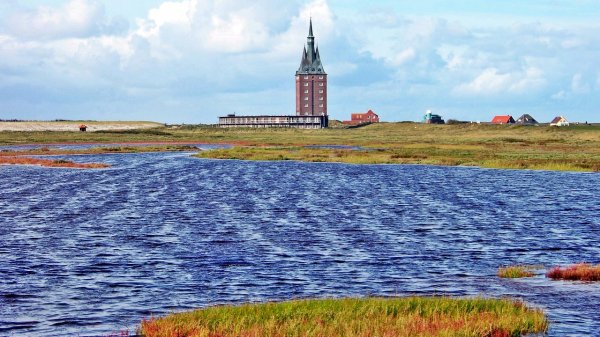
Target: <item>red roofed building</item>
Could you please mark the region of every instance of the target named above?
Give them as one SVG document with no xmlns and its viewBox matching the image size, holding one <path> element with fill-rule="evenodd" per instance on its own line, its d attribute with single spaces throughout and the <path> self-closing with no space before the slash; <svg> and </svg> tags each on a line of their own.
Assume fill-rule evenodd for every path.
<svg viewBox="0 0 600 337">
<path fill-rule="evenodd" d="M 499 116 L 495 116 L 491 122 L 491 124 L 514 124 L 515 122 L 515 121 L 512 116 L 508 115 L 501 115 Z"/>
<path fill-rule="evenodd" d="M 377 114 L 376 114 L 371 110 L 367 111 L 369 112 L 363 113 L 355 113 L 351 114 L 351 120 L 349 121 L 343 121 L 344 126 L 345 125 L 356 125 L 368 123 L 379 123 L 379 118 Z"/>
</svg>

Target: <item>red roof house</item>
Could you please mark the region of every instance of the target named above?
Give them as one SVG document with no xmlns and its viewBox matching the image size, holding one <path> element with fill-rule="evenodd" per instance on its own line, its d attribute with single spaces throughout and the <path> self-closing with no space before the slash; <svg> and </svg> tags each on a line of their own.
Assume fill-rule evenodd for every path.
<svg viewBox="0 0 600 337">
<path fill-rule="evenodd" d="M 500 116 L 495 116 L 491 122 L 493 124 L 511 124 L 515 123 L 515 121 L 512 116 L 508 115 L 498 115 Z"/>
<path fill-rule="evenodd" d="M 351 120 L 349 121 L 344 121 L 342 122 L 346 125 L 357 125 L 367 123 L 379 123 L 379 118 L 377 114 L 376 114 L 371 110 L 367 111 L 369 112 L 363 113 L 355 113 L 351 114 Z"/>
</svg>

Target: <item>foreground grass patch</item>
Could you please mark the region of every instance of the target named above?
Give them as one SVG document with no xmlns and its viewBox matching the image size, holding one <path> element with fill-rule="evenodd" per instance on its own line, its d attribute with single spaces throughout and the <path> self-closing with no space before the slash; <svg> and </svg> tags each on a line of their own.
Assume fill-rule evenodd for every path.
<svg viewBox="0 0 600 337">
<path fill-rule="evenodd" d="M 584 263 L 568 266 L 563 268 L 559 267 L 556 267 L 550 270 L 546 275 L 549 278 L 556 280 L 588 281 L 600 281 L 600 265 L 593 265 Z"/>
<path fill-rule="evenodd" d="M 500 267 L 498 270 L 497 275 L 502 278 L 523 278 L 530 277 L 534 276 L 533 270 L 536 268 L 532 266 L 519 265 L 517 266 L 512 266 Z"/>
<path fill-rule="evenodd" d="M 526 334 L 544 333 L 548 327 L 548 322 L 542 311 L 527 307 L 523 303 L 505 299 L 492 299 L 476 298 L 462 299 L 442 297 L 410 297 L 406 298 L 385 298 L 302 300 L 278 303 L 251 304 L 238 306 L 219 306 L 191 312 L 175 314 L 163 318 L 144 320 L 138 332 L 147 337 L 195 337 L 290 336 L 325 336 L 329 337 L 346 336 L 464 336 L 483 337 L 520 336 Z"/>
</svg>

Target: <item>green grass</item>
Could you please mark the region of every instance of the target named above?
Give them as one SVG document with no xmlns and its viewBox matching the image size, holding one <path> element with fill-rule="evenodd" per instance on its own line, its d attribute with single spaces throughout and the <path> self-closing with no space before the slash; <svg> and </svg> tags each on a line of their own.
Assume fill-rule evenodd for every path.
<svg viewBox="0 0 600 337">
<path fill-rule="evenodd" d="M 542 310 L 532 309 L 520 302 L 504 299 L 429 297 L 409 297 L 405 298 L 378 298 L 299 300 L 286 302 L 213 307 L 196 311 L 174 314 L 161 318 L 152 318 L 142 322 L 138 332 L 147 337 L 163 337 L 186 336 L 192 337 L 293 336 L 353 337 L 382 336 L 404 336 L 417 337 L 438 336 L 485 337 L 518 336 L 535 333 L 540 334 L 547 331 L 548 322 Z"/>
<path fill-rule="evenodd" d="M 451 125 L 429 125 L 414 123 L 379 123 L 356 129 L 337 128 L 317 130 L 281 129 L 225 129 L 203 126 L 186 126 L 175 128 L 162 127 L 153 129 L 103 132 L 0 132 L 0 144 L 106 142 L 179 142 L 224 143 L 236 145 L 233 149 L 216 151 L 212 153 L 203 153 L 201 157 L 258 160 L 277 160 L 330 161 L 350 163 L 379 164 L 377 163 L 453 165 L 478 166 L 492 168 L 533 169 L 600 172 L 600 126 L 574 126 L 561 128 L 540 126 L 534 127 L 467 124 Z M 326 149 L 302 149 L 307 145 L 342 145 L 361 146 L 375 151 L 357 151 Z"/>
<path fill-rule="evenodd" d="M 518 266 L 512 266 L 500 267 L 498 270 L 497 275 L 502 278 L 525 278 L 534 276 L 533 270 L 538 268 L 535 266 L 516 265 Z"/>
</svg>

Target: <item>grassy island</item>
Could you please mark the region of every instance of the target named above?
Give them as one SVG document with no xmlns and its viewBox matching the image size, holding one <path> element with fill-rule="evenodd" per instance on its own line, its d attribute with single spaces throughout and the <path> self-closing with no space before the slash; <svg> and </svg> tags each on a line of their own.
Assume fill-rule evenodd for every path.
<svg viewBox="0 0 600 337">
<path fill-rule="evenodd" d="M 219 306 L 190 312 L 174 314 L 161 318 L 153 318 L 142 322 L 138 332 L 147 337 L 164 337 L 185 336 L 189 337 L 296 336 L 325 336 L 329 337 L 378 336 L 439 336 L 490 337 L 519 336 L 527 334 L 541 334 L 547 331 L 548 322 L 542 311 L 529 308 L 522 303 L 506 299 L 427 297 L 408 297 L 406 298 L 384 298 L 301 300 L 277 303 L 251 304 L 236 306 Z"/>
<path fill-rule="evenodd" d="M 523 278 L 532 277 L 535 275 L 533 271 L 539 267 L 535 266 L 518 265 L 514 266 L 510 266 L 500 267 L 497 273 L 498 277 L 505 278 Z"/>
<path fill-rule="evenodd" d="M 0 145 L 20 144 L 71 143 L 116 143 L 145 142 L 177 143 L 188 142 L 229 144 L 234 145 L 232 149 L 203 152 L 200 156 L 206 158 L 261 160 L 286 160 L 319 161 L 366 164 L 419 164 L 476 166 L 494 168 L 531 169 L 600 172 L 600 126 L 584 125 L 575 125 L 568 127 L 491 125 L 485 124 L 430 125 L 415 123 L 379 123 L 356 129 L 335 128 L 316 130 L 282 129 L 224 129 L 206 126 L 165 126 L 148 129 L 116 130 L 105 130 L 90 132 L 36 131 L 0 131 Z M 342 145 L 358 147 L 360 149 L 318 148 L 306 148 L 320 145 Z"/>
<path fill-rule="evenodd" d="M 549 278 L 556 280 L 585 281 L 588 282 L 593 282 L 600 281 L 600 265 L 595 265 L 584 263 L 580 263 L 562 268 L 563 267 L 557 267 L 553 268 L 545 275 Z"/>
</svg>

